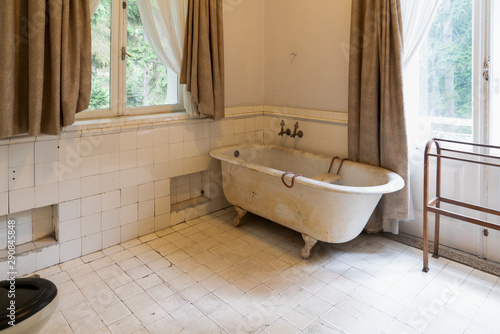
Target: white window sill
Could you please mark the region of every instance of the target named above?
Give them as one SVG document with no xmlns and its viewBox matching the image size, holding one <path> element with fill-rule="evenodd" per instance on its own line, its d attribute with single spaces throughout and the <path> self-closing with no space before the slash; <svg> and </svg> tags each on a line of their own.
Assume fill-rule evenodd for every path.
<svg viewBox="0 0 500 334">
<path fill-rule="evenodd" d="M 121 127 L 131 125 L 139 125 L 157 123 L 162 123 L 175 121 L 194 120 L 199 120 L 199 117 L 193 118 L 189 117 L 185 111 L 180 112 L 174 112 L 144 115 L 125 116 L 106 118 L 87 119 L 77 120 L 74 124 L 63 129 L 62 133 L 67 132 L 87 130 L 106 129 L 106 128 Z"/>
<path fill-rule="evenodd" d="M 63 128 L 59 136 L 47 135 L 43 135 L 36 137 L 31 137 L 24 134 L 17 135 L 9 138 L 0 139 L 0 146 L 5 145 L 41 141 L 54 140 L 59 138 L 76 137 L 91 135 L 95 135 L 128 131 L 141 128 L 151 128 L 155 126 L 165 126 L 172 123 L 179 123 L 201 121 L 207 121 L 209 118 L 189 117 L 185 111 L 179 112 L 163 113 L 146 115 L 126 116 L 107 118 L 78 120 L 70 126 Z"/>
</svg>

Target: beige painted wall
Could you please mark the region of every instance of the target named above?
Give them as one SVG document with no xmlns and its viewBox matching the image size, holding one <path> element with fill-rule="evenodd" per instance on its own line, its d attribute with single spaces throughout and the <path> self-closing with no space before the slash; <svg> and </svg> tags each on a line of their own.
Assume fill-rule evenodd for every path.
<svg viewBox="0 0 500 334">
<path fill-rule="evenodd" d="M 347 112 L 348 70 L 348 48 L 350 32 L 350 20 L 351 0 L 265 0 L 265 36 L 264 40 L 265 48 L 265 104 L 295 107 L 342 111 Z M 292 63 L 291 52 L 296 52 L 297 56 Z"/>
<path fill-rule="evenodd" d="M 264 0 L 224 0 L 224 30 L 225 52 L 225 65 L 226 107 L 253 105 L 260 105 L 264 104 L 264 28 Z"/>
</svg>

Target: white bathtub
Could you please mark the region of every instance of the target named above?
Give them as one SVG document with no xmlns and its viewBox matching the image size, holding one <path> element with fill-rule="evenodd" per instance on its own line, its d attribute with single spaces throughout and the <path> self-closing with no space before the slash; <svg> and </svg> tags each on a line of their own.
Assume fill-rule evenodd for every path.
<svg viewBox="0 0 500 334">
<path fill-rule="evenodd" d="M 340 178 L 334 180 L 341 161 L 336 159 L 329 175 L 324 175 L 329 169 L 332 158 L 273 145 L 236 145 L 216 149 L 210 152 L 211 156 L 222 161 L 223 190 L 227 200 L 236 207 L 238 214 L 233 223 L 238 226 L 242 217 L 249 211 L 301 233 L 306 243 L 300 254 L 305 258 L 310 257 L 310 250 L 318 240 L 331 243 L 342 243 L 353 239 L 361 233 L 382 195 L 400 190 L 404 185 L 404 181 L 398 174 L 382 168 L 345 160 L 340 170 Z M 290 186 L 295 173 L 303 176 L 296 177 L 292 188 L 287 188 L 282 181 L 283 174 L 289 171 L 294 173 L 284 177 L 284 181 Z M 325 182 L 317 180 L 326 177 L 333 179 Z"/>
</svg>

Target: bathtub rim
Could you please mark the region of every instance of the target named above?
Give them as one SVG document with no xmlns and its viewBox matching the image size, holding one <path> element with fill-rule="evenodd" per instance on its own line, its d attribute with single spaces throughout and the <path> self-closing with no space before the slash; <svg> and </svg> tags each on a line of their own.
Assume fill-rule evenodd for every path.
<svg viewBox="0 0 500 334">
<path fill-rule="evenodd" d="M 360 164 L 369 168 L 374 168 L 376 172 L 388 175 L 388 182 L 384 184 L 376 186 L 359 187 L 331 184 L 311 179 L 311 178 L 300 176 L 295 179 L 295 184 L 300 184 L 318 189 L 332 191 L 340 193 L 363 195 L 381 195 L 395 192 L 403 189 L 405 183 L 401 176 L 394 172 L 384 168 L 363 163 L 351 161 L 346 161 L 345 165 L 354 164 Z M 291 152 L 299 152 L 300 154 L 313 156 L 323 158 L 328 160 L 332 158 L 325 155 L 307 152 L 292 148 L 283 147 L 278 145 L 270 144 L 242 144 L 238 145 L 231 145 L 218 148 L 211 150 L 209 154 L 212 158 L 260 172 L 276 177 L 281 178 L 283 174 L 288 171 L 283 171 L 235 158 L 232 154 L 228 155 L 227 153 L 232 152 L 237 149 L 248 148 L 273 148 L 284 151 Z M 285 176 L 285 179 L 289 185 L 294 174 Z"/>
</svg>

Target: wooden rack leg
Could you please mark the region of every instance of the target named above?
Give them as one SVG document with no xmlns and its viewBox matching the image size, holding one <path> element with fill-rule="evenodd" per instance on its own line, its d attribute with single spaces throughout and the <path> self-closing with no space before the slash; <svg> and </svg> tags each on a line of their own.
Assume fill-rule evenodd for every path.
<svg viewBox="0 0 500 334">
<path fill-rule="evenodd" d="M 426 146 L 424 157 L 424 193 L 423 202 L 424 206 L 423 213 L 423 267 L 422 272 L 429 272 L 428 255 L 428 214 L 429 192 L 429 176 L 428 178 L 429 172 L 429 160 L 428 153 L 430 149 L 432 141 L 429 141 Z"/>
<path fill-rule="evenodd" d="M 424 272 L 428 272 L 429 270 L 428 259 L 429 255 L 428 242 L 428 215 L 426 207 L 424 207 L 423 222 L 423 267 L 422 271 Z M 426 203 L 423 204 L 426 205 Z"/>
<path fill-rule="evenodd" d="M 435 229 L 434 248 L 433 257 L 438 259 L 439 255 L 439 245 L 440 223 L 440 214 L 435 212 Z M 439 198 L 441 197 L 441 163 L 442 161 L 440 157 L 437 158 L 436 177 L 436 197 Z M 442 153 L 440 144 L 436 141 L 436 151 L 438 155 L 441 155 Z M 440 209 L 440 199 L 436 204 L 436 208 Z"/>
<path fill-rule="evenodd" d="M 440 224 L 440 215 L 436 213 L 435 216 L 435 229 L 434 248 L 433 257 L 435 258 L 439 258 L 439 242 Z"/>
<path fill-rule="evenodd" d="M 441 185 L 442 159 L 446 159 L 494 167 L 500 167 L 500 164 L 491 162 L 490 163 L 489 159 L 500 159 L 500 156 L 477 152 L 469 149 L 460 149 L 452 147 L 441 148 L 440 142 L 453 143 L 454 146 L 459 145 L 468 145 L 473 147 L 500 150 L 500 146 L 470 143 L 444 139 L 432 138 L 426 144 L 424 155 L 424 186 L 423 197 L 424 201 L 423 220 L 423 272 L 429 272 L 429 263 L 428 258 L 429 254 L 428 217 L 429 212 L 435 213 L 435 232 L 433 258 L 439 258 L 440 220 L 440 215 L 453 219 L 455 219 L 500 231 L 500 224 L 495 223 L 450 211 L 441 208 L 441 202 L 456 206 L 474 210 L 500 217 L 500 210 L 496 210 L 492 208 L 472 204 L 448 198 L 441 197 Z M 436 183 L 435 198 L 429 203 L 429 157 L 436 157 Z M 455 155 L 447 155 L 442 153 L 447 151 L 467 155 L 459 157 Z M 436 153 L 431 153 L 432 145 L 436 145 Z M 477 157 L 482 157 L 487 159 L 477 159 Z"/>
</svg>

